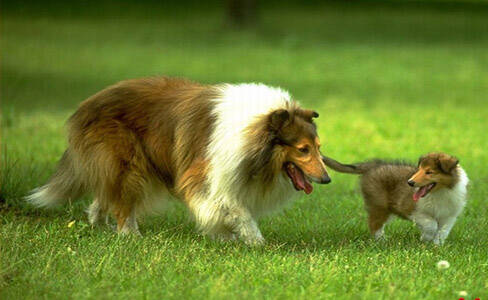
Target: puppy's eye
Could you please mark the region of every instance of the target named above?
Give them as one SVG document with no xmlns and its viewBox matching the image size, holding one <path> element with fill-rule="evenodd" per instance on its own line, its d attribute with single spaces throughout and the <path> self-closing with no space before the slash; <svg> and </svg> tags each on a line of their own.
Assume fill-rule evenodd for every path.
<svg viewBox="0 0 488 300">
<path fill-rule="evenodd" d="M 302 147 L 297 149 L 299 150 L 299 151 L 305 154 L 309 153 L 309 148 L 307 147 Z"/>
<path fill-rule="evenodd" d="M 426 171 L 425 174 L 430 175 L 434 173 L 431 171 Z"/>
</svg>

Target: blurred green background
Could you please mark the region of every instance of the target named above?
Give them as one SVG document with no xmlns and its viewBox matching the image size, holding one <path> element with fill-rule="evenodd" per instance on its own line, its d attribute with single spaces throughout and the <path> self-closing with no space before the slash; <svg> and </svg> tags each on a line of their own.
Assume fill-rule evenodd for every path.
<svg viewBox="0 0 488 300">
<path fill-rule="evenodd" d="M 488 171 L 483 167 L 488 164 L 488 3 L 484 1 L 395 1 L 301 2 L 257 1 L 249 14 L 238 14 L 229 2 L 169 1 L 2 1 L 0 8 L 0 102 L 1 115 L 0 220 L 0 298 L 190 298 L 347 298 L 458 299 L 459 291 L 467 291 L 470 297 L 488 297 L 487 214 L 486 207 Z M 377 158 L 404 158 L 415 162 L 419 155 L 431 151 L 445 151 L 458 156 L 471 179 L 469 204 L 443 248 L 420 244 L 418 231 L 408 222 L 395 221 L 387 229 L 388 241 L 378 244 L 370 239 L 355 176 L 332 173 L 332 185 L 317 187 L 311 196 L 302 198 L 282 213 L 264 219 L 259 223 L 268 243 L 263 249 L 251 249 L 239 244 L 222 244 L 197 235 L 183 207 L 177 205 L 161 217 L 149 217 L 141 226 L 142 239 L 120 238 L 109 230 L 89 228 L 84 211 L 89 197 L 56 211 L 38 211 L 25 205 L 20 197 L 47 180 L 66 146 L 64 123 L 82 100 L 120 79 L 159 75 L 184 77 L 204 83 L 260 82 L 285 88 L 306 107 L 319 111 L 318 125 L 324 153 L 346 162 Z M 452 267 L 442 273 L 435 269 L 436 262 L 447 258 Z"/>
</svg>

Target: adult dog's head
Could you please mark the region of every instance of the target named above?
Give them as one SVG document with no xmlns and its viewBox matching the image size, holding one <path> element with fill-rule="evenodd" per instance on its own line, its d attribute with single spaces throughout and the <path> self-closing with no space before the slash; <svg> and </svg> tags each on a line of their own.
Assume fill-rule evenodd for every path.
<svg viewBox="0 0 488 300">
<path fill-rule="evenodd" d="M 256 125 L 249 133 L 251 140 L 249 156 L 253 171 L 253 175 L 263 174 L 265 178 L 269 180 L 273 179 L 281 172 L 289 178 L 291 183 L 297 191 L 302 190 L 309 195 L 313 190 L 311 182 L 326 184 L 332 182 L 324 165 L 320 151 L 320 142 L 313 119 L 319 116 L 315 111 L 302 109 L 296 106 L 290 106 L 290 108 L 277 109 L 271 112 Z"/>
</svg>

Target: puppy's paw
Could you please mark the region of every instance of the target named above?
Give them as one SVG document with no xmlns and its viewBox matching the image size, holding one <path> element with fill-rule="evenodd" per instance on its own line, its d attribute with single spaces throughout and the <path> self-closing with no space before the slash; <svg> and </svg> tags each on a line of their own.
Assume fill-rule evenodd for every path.
<svg viewBox="0 0 488 300">
<path fill-rule="evenodd" d="M 247 245 L 254 247 L 259 247 L 264 245 L 265 243 L 265 239 L 261 236 L 255 236 L 253 237 L 248 237 L 243 239 L 243 242 Z"/>
<path fill-rule="evenodd" d="M 434 240 L 435 236 L 430 234 L 425 234 L 426 233 L 422 234 L 422 235 L 420 239 L 423 242 L 430 242 Z"/>
<path fill-rule="evenodd" d="M 434 237 L 433 242 L 434 244 L 438 246 L 440 246 L 444 244 L 445 239 L 439 234 L 438 234 Z"/>
</svg>

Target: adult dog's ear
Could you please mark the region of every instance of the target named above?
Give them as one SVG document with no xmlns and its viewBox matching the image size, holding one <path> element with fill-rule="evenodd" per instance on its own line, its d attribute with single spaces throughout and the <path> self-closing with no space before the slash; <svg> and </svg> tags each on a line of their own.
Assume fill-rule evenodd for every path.
<svg viewBox="0 0 488 300">
<path fill-rule="evenodd" d="M 269 116 L 270 127 L 274 130 L 278 131 L 279 130 L 289 123 L 290 119 L 290 113 L 285 109 L 280 109 L 271 113 L 270 118 Z"/>
<path fill-rule="evenodd" d="M 459 160 L 455 157 L 447 155 L 443 155 L 439 157 L 439 166 L 442 172 L 447 173 L 447 174 L 451 173 L 458 164 L 459 162 Z"/>
</svg>

